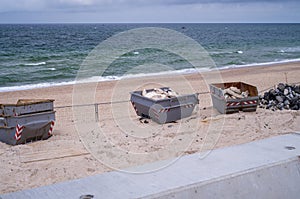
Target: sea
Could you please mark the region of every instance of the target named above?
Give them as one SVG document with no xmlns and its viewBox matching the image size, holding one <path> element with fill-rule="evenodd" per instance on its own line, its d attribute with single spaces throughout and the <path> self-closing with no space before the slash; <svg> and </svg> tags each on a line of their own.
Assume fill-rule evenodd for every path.
<svg viewBox="0 0 300 199">
<path fill-rule="evenodd" d="M 119 33 L 137 28 L 154 27 L 171 29 L 179 32 L 191 38 L 200 44 L 209 55 L 218 69 L 260 65 L 285 62 L 300 61 L 300 24 L 248 24 L 221 23 L 207 24 L 186 23 L 148 24 L 117 24 L 0 24 L 0 92 L 30 89 L 50 86 L 74 84 L 79 69 L 86 58 L 93 49 L 102 42 Z M 166 72 L 164 67 L 151 70 L 135 71 L 134 76 L 153 75 L 161 73 L 187 73 L 191 72 L 191 65 L 187 64 L 182 60 L 170 53 L 158 50 L 144 49 L 139 49 L 138 51 L 130 52 L 122 55 L 122 59 L 118 59 L 115 63 L 117 66 L 117 70 L 112 70 L 99 75 L 95 74 L 91 78 L 97 81 L 108 81 L 123 78 L 125 73 L 131 65 L 143 64 L 150 60 L 159 62 L 166 65 L 176 65 Z M 131 74 L 126 73 L 129 78 Z"/>
</svg>

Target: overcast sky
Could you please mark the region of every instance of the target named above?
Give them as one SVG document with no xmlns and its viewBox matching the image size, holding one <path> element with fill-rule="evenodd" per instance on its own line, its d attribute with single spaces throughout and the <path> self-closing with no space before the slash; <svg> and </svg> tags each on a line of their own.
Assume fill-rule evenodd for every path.
<svg viewBox="0 0 300 199">
<path fill-rule="evenodd" d="M 215 22 L 274 22 L 300 22 L 300 0 L 207 0 L 0 0 L 0 23 L 55 23 L 70 22 L 99 23 L 148 22 L 202 22 L 206 23 Z"/>
</svg>

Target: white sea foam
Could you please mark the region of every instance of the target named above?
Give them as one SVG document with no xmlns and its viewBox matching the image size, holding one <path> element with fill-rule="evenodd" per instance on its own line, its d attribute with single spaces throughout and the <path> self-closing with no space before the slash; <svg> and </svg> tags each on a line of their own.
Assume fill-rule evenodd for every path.
<svg viewBox="0 0 300 199">
<path fill-rule="evenodd" d="M 0 87 L 0 92 L 16 91 L 23 90 L 28 90 L 38 88 L 42 88 L 55 86 L 66 85 L 71 85 L 75 83 L 75 81 L 72 81 L 68 82 L 52 83 L 45 83 L 31 84 L 18 86 L 4 87 Z"/>
<path fill-rule="evenodd" d="M 35 63 L 27 63 L 23 65 L 30 66 L 35 66 L 44 65 L 47 63 L 45 62 L 39 62 Z"/>
<path fill-rule="evenodd" d="M 211 55 L 215 55 L 224 54 L 232 54 L 236 52 L 228 51 L 212 51 L 208 53 Z"/>
<path fill-rule="evenodd" d="M 296 47 L 289 47 L 284 49 L 283 48 L 284 52 L 293 53 L 300 52 L 300 47 L 298 46 Z"/>
<path fill-rule="evenodd" d="M 270 62 L 259 63 L 255 63 L 240 65 L 231 65 L 227 66 L 219 67 L 219 69 L 223 69 L 236 68 L 248 67 L 263 66 L 271 65 L 276 64 L 288 63 L 293 62 L 300 62 L 300 58 L 298 59 L 296 59 L 282 60 Z"/>
<path fill-rule="evenodd" d="M 88 83 L 97 82 L 112 81 L 131 78 L 138 78 L 154 76 L 168 75 L 177 74 L 189 74 L 204 71 L 209 71 L 209 69 L 207 68 L 200 69 L 192 68 L 188 68 L 190 69 L 185 69 L 173 71 L 167 71 L 156 73 L 150 73 L 130 74 L 126 74 L 122 76 L 104 76 L 106 77 L 98 76 L 94 76 L 84 79 L 79 79 L 71 81 L 59 82 L 40 83 L 36 84 L 31 84 L 18 86 L 4 87 L 0 87 L 0 92 L 16 91 L 23 90 L 27 90 L 39 88 L 43 88 L 50 87 L 68 85 L 73 85 L 79 83 Z"/>
<path fill-rule="evenodd" d="M 211 69 L 207 68 L 191 68 L 173 71 L 167 71 L 156 73 L 150 73 L 130 74 L 126 74 L 122 76 L 108 76 L 104 77 L 100 76 L 94 76 L 89 78 L 78 80 L 69 81 L 61 82 L 55 82 L 43 83 L 24 85 L 18 86 L 4 87 L 0 87 L 0 92 L 14 91 L 23 90 L 28 90 L 37 88 L 41 88 L 57 86 L 68 85 L 73 85 L 77 83 L 103 82 L 104 81 L 112 81 L 130 78 L 138 78 L 154 76 L 178 74 L 191 74 L 199 72 L 204 72 L 212 70 L 219 70 L 233 68 L 250 67 L 261 66 L 265 66 L 275 64 L 287 63 L 292 62 L 300 61 L 300 57 L 299 59 L 285 60 L 271 62 L 261 63 L 257 63 L 241 65 L 234 65 L 215 68 Z"/>
<path fill-rule="evenodd" d="M 209 69 L 207 68 L 197 69 L 199 68 L 190 68 L 186 69 L 171 71 L 166 71 L 155 73 L 147 73 L 131 74 L 127 74 L 119 78 L 122 78 L 120 79 L 137 78 L 143 77 L 160 76 L 166 75 L 179 74 L 189 74 L 199 72 L 205 71 L 209 71 Z"/>
</svg>

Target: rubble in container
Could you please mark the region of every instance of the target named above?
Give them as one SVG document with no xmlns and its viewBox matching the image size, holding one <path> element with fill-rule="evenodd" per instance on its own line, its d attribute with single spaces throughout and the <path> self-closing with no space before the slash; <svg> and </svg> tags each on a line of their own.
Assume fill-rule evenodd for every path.
<svg viewBox="0 0 300 199">
<path fill-rule="evenodd" d="M 238 99 L 247 98 L 249 95 L 249 91 L 245 91 L 243 92 L 239 89 L 236 87 L 231 87 L 224 89 L 223 92 L 225 99 Z"/>
<path fill-rule="evenodd" d="M 164 89 L 165 90 L 158 88 L 154 88 L 153 91 L 147 92 L 146 89 L 143 89 L 142 94 L 142 96 L 156 100 L 163 99 L 171 98 L 173 97 L 177 97 L 179 94 L 171 89 L 172 88 Z"/>
<path fill-rule="evenodd" d="M 274 111 L 277 110 L 284 110 L 282 109 L 291 110 L 299 110 L 300 108 L 300 85 L 292 85 L 281 83 L 280 83 L 273 89 L 271 89 L 258 97 L 260 102 L 258 107 L 263 108 L 269 109 Z"/>
</svg>

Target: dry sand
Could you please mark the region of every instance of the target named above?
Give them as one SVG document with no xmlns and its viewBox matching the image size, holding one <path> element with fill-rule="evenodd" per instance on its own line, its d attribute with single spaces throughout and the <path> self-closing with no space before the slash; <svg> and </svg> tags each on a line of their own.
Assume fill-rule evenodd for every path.
<svg viewBox="0 0 300 199">
<path fill-rule="evenodd" d="M 27 189 L 101 173 L 121 168 L 122 169 L 150 162 L 203 151 L 209 151 L 217 148 L 239 144 L 296 131 L 300 131 L 300 111 L 279 111 L 275 112 L 258 108 L 256 112 L 238 113 L 226 115 L 222 115 L 213 109 L 207 85 L 210 82 L 220 81 L 220 76 L 224 82 L 235 81 L 242 81 L 257 86 L 259 93 L 281 82 L 298 83 L 300 74 L 300 62 L 289 63 L 265 66 L 249 67 L 210 72 L 199 74 L 148 77 L 98 83 L 96 91 L 93 90 L 93 84 L 85 84 L 75 88 L 75 95 L 73 91 L 73 86 L 61 86 L 12 92 L 0 93 L 0 103 L 14 103 L 21 98 L 28 98 L 35 99 L 42 98 L 55 99 L 56 121 L 54 129 L 54 136 L 47 140 L 28 143 L 24 145 L 12 146 L 0 143 L 0 159 L 1 163 L 0 172 L 0 193 L 4 193 Z M 204 93 L 199 95 L 200 104 L 191 116 L 176 123 L 171 123 L 159 125 L 147 119 L 148 123 L 141 123 L 129 102 L 129 91 L 140 89 L 145 87 L 149 87 L 169 86 L 183 95 L 192 92 Z M 72 108 L 72 102 L 76 104 L 103 103 L 99 107 L 99 122 L 95 121 L 95 106 L 88 106 Z M 71 96 L 77 96 L 73 102 Z M 95 98 L 88 96 L 94 94 Z M 88 146 L 88 151 L 84 146 Z M 111 104 L 110 102 L 119 102 Z"/>
</svg>

